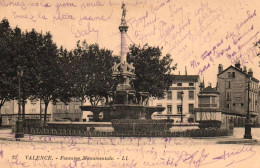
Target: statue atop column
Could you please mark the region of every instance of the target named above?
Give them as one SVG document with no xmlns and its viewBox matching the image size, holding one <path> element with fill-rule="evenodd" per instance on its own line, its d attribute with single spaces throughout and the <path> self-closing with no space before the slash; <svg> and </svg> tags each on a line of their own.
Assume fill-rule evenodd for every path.
<svg viewBox="0 0 260 168">
<path fill-rule="evenodd" d="M 122 12 L 121 25 L 126 25 L 125 17 L 126 15 L 126 10 L 125 5 L 123 2 L 121 9 L 122 7 Z"/>
</svg>

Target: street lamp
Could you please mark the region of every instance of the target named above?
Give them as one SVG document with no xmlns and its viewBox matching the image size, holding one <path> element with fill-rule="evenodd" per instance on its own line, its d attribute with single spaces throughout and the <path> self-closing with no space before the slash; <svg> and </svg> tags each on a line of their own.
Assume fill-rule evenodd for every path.
<svg viewBox="0 0 260 168">
<path fill-rule="evenodd" d="M 183 96 L 184 92 L 182 91 L 180 92 L 181 96 L 181 124 L 183 121 Z"/>
<path fill-rule="evenodd" d="M 248 89 L 247 87 L 248 91 L 248 95 L 247 98 L 248 96 L 247 113 L 245 127 L 245 132 L 244 139 L 252 139 L 251 131 L 251 127 L 250 116 L 249 112 L 250 98 L 249 99 L 250 93 L 250 82 L 251 78 L 249 78 L 248 83 Z"/>
<path fill-rule="evenodd" d="M 20 66 L 18 66 L 17 70 L 17 74 L 19 82 L 18 91 L 18 120 L 16 122 L 16 129 L 15 138 L 22 138 L 24 137 L 23 126 L 23 122 L 21 118 L 21 77 L 23 76 L 23 72 Z"/>
</svg>

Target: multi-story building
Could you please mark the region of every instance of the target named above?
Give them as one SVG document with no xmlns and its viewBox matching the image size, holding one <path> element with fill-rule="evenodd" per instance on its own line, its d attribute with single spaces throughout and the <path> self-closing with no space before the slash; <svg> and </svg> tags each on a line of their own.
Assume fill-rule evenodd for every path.
<svg viewBox="0 0 260 168">
<path fill-rule="evenodd" d="M 209 86 L 205 88 L 201 88 L 201 89 L 198 95 L 199 104 L 198 105 L 199 108 L 206 108 L 215 109 L 219 108 L 219 93 L 216 88 L 212 88 L 212 87 L 210 84 Z M 202 85 L 201 87 L 203 87 Z"/>
<path fill-rule="evenodd" d="M 2 125 L 14 125 L 18 117 L 18 102 L 15 100 L 10 100 L 12 101 L 7 101 L 1 109 L 1 111 L 0 115 L 2 119 Z M 44 115 L 44 111 L 45 107 L 44 102 L 39 100 L 37 101 L 28 100 L 26 101 L 25 110 L 25 119 L 37 119 L 42 118 L 43 120 Z M 47 121 L 49 121 L 51 120 L 52 108 L 52 103 L 49 103 L 48 109 L 47 112 Z M 41 116 L 39 115 L 42 114 Z"/>
<path fill-rule="evenodd" d="M 251 69 L 247 72 L 246 67 L 242 70 L 241 66 L 240 68 L 240 63 L 238 62 L 234 66 L 230 65 L 227 69 L 223 70 L 223 66 L 220 64 L 218 68 L 217 83 L 218 90 L 220 94 L 219 96 L 220 102 L 220 107 L 226 111 L 233 111 L 233 112 L 242 114 L 246 115 L 248 110 L 248 104 L 249 106 L 249 111 L 251 119 L 255 119 L 258 114 L 258 100 L 259 80 L 255 78 L 254 79 L 253 73 Z M 248 91 L 249 93 L 249 98 L 248 95 Z"/>
<path fill-rule="evenodd" d="M 260 89 L 259 87 L 258 96 L 258 104 L 257 102 L 258 108 L 258 114 L 256 122 L 257 127 L 258 126 L 260 126 Z"/>
<path fill-rule="evenodd" d="M 73 121 L 82 121 L 82 112 L 80 108 L 82 102 L 78 100 L 75 98 L 74 98 L 68 103 L 64 103 L 59 101 L 54 104 L 53 107 L 53 121 L 62 121 L 66 120 Z"/>
<path fill-rule="evenodd" d="M 245 115 L 242 114 L 237 112 L 220 108 L 219 103 L 219 94 L 220 94 L 217 88 L 212 88 L 211 84 L 210 86 L 209 86 L 205 88 L 201 85 L 201 90 L 198 95 L 199 102 L 198 106 L 199 107 L 194 109 L 195 113 L 195 121 L 201 124 L 211 126 L 217 127 L 218 126 L 222 128 L 226 128 L 228 129 L 234 126 L 241 126 L 244 124 L 245 120 Z"/>
<path fill-rule="evenodd" d="M 161 113 L 155 113 L 153 116 L 154 119 L 172 119 L 176 122 L 180 122 L 182 113 L 183 121 L 187 123 L 187 120 L 192 121 L 194 118 L 194 108 L 198 108 L 198 94 L 200 90 L 199 85 L 200 87 L 200 79 L 198 75 L 189 75 L 185 74 L 187 75 L 174 75 L 173 79 L 173 83 L 169 90 L 166 93 L 166 94 L 165 98 L 160 100 L 156 99 L 150 101 L 150 105 L 153 106 L 160 106 L 165 107 L 165 110 Z"/>
</svg>

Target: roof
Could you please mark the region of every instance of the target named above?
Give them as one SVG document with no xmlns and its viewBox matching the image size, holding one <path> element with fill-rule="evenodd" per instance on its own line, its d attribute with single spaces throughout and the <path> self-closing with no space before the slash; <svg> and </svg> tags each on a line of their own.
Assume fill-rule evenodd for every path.
<svg viewBox="0 0 260 168">
<path fill-rule="evenodd" d="M 194 111 L 197 112 L 223 112 L 221 113 L 231 115 L 242 116 L 246 116 L 246 114 L 241 112 L 226 108 L 216 108 L 218 109 L 214 108 L 195 108 Z"/>
<path fill-rule="evenodd" d="M 232 69 L 236 70 L 236 71 L 241 73 L 245 75 L 246 77 L 250 77 L 249 74 L 245 73 L 247 72 L 242 71 L 242 69 L 241 68 L 237 68 L 231 65 L 232 66 L 230 66 L 218 74 L 216 75 L 218 76 L 222 74 L 228 70 L 232 68 Z M 253 81 L 257 82 L 257 83 L 260 81 L 252 76 L 251 79 Z"/>
<path fill-rule="evenodd" d="M 198 82 L 199 80 L 199 75 L 173 75 L 173 82 Z"/>
<path fill-rule="evenodd" d="M 222 108 L 222 112 L 225 114 L 234 115 L 242 116 L 246 116 L 246 113 L 240 112 L 233 109 L 227 108 Z"/>
<path fill-rule="evenodd" d="M 199 92 L 202 94 L 208 94 L 212 93 L 219 94 L 219 93 L 216 88 L 217 87 L 213 88 L 210 86 L 209 86 L 205 88 L 201 91 Z"/>
</svg>

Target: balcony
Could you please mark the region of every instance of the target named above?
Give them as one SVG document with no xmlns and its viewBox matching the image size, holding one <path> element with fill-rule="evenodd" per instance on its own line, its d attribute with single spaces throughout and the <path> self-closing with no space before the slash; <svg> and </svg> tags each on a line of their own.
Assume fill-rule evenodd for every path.
<svg viewBox="0 0 260 168">
<path fill-rule="evenodd" d="M 216 108 L 217 106 L 217 104 L 199 104 L 198 106 L 201 108 L 207 107 L 208 108 L 213 107 L 211 108 Z"/>
</svg>

